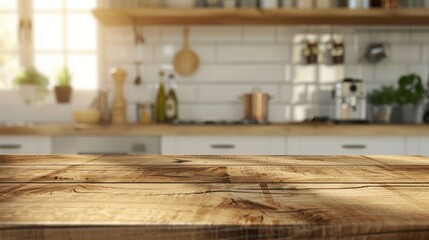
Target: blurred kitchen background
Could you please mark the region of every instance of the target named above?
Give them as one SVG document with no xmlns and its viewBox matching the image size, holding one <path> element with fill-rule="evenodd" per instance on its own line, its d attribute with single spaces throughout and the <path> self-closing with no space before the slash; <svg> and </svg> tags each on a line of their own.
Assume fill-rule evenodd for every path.
<svg viewBox="0 0 429 240">
<path fill-rule="evenodd" d="M 151 124 L 156 123 L 187 124 L 271 124 L 309 121 L 364 124 L 373 123 L 421 124 L 429 119 L 426 103 L 429 73 L 429 1 L 359 0 L 298 0 L 127 0 L 121 1 L 95 0 L 0 0 L 0 121 L 6 124 L 95 122 L 112 122 L 112 110 L 121 112 L 121 106 L 115 110 L 114 102 L 121 105 L 121 99 L 114 99 L 115 93 L 121 92 L 121 74 L 126 73 L 124 89 L 126 123 Z M 252 14 L 264 14 L 266 23 L 247 24 L 246 13 L 253 22 Z M 196 16 L 195 24 L 176 24 L 174 18 L 179 22 L 187 16 Z M 27 88 L 27 79 L 39 79 L 36 90 Z M 78 113 L 92 115 L 96 111 L 95 120 L 79 119 Z M 298 24 L 284 15 L 297 12 Z M 184 34 L 188 30 L 190 48 L 184 47 Z M 187 51 L 182 59 L 178 56 L 183 47 Z M 163 83 L 163 96 L 160 96 L 160 79 Z M 197 10 L 211 10 L 199 16 Z M 278 24 L 275 13 L 281 21 L 292 23 Z M 320 24 L 319 19 L 328 19 L 326 24 Z M 119 79 L 115 85 L 112 73 Z M 217 13 L 219 20 L 211 21 Z M 397 12 L 397 18 L 388 14 Z M 66 97 L 71 88 L 71 98 Z M 155 24 L 143 24 L 145 20 Z"/>
</svg>

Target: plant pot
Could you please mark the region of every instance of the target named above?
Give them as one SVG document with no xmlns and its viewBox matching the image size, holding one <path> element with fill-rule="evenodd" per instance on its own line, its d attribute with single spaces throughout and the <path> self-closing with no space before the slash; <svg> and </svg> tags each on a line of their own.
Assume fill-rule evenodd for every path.
<svg viewBox="0 0 429 240">
<path fill-rule="evenodd" d="M 392 111 L 392 106 L 390 105 L 375 105 L 373 106 L 372 107 L 372 112 L 373 120 L 374 122 L 383 123 L 388 123 L 391 121 Z"/>
<path fill-rule="evenodd" d="M 423 105 L 419 104 L 421 105 L 407 105 L 397 106 L 393 109 L 392 118 L 392 122 L 397 123 L 413 124 L 417 123 L 421 123 L 423 118 Z"/>
<path fill-rule="evenodd" d="M 55 88 L 55 92 L 56 98 L 58 103 L 69 103 L 71 99 L 72 89 L 70 86 L 58 86 L 56 87 Z"/>
<path fill-rule="evenodd" d="M 24 84 L 19 86 L 19 90 L 21 97 L 25 103 L 25 104 L 30 105 L 36 103 L 40 100 L 41 100 L 41 95 L 40 90 L 38 85 L 32 84 Z"/>
</svg>

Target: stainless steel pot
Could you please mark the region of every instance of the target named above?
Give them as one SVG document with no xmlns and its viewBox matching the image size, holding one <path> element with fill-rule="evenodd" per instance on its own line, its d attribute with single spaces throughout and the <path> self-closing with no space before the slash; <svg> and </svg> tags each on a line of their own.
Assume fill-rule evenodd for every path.
<svg viewBox="0 0 429 240">
<path fill-rule="evenodd" d="M 244 120 L 255 121 L 259 123 L 263 123 L 268 121 L 268 114 L 269 100 L 273 98 L 269 95 L 260 91 L 261 90 L 256 90 L 251 93 L 245 94 L 244 94 L 241 98 L 243 106 L 243 118 Z"/>
</svg>

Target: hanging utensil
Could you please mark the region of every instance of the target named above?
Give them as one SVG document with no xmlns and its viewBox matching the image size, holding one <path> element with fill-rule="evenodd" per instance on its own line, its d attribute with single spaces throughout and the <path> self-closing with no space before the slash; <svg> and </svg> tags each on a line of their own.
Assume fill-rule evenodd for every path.
<svg viewBox="0 0 429 240">
<path fill-rule="evenodd" d="M 141 75 L 140 73 L 140 69 L 141 63 L 140 61 L 136 61 L 135 63 L 136 71 L 136 77 L 134 83 L 136 85 L 140 85 L 142 81 Z"/>
<path fill-rule="evenodd" d="M 140 27 L 135 23 L 133 28 L 134 32 L 134 38 L 136 54 L 136 59 L 135 63 L 136 67 L 136 77 L 134 83 L 136 86 L 141 84 L 142 80 L 140 73 L 140 66 L 142 62 L 142 46 L 140 45 L 144 44 L 145 40 L 143 36 L 143 31 L 141 27 Z"/>
<path fill-rule="evenodd" d="M 199 59 L 195 52 L 189 47 L 189 29 L 185 27 L 184 32 L 184 41 L 182 50 L 179 51 L 174 58 L 174 67 L 177 73 L 184 76 L 188 76 L 194 73 L 197 69 L 199 65 Z"/>
</svg>

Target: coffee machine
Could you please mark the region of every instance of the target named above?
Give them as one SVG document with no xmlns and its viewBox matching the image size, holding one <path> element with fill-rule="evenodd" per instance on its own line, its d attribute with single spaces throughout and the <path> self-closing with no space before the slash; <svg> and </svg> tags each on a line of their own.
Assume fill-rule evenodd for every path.
<svg viewBox="0 0 429 240">
<path fill-rule="evenodd" d="M 367 102 L 366 89 L 363 81 L 362 80 L 346 78 L 344 81 L 337 83 L 335 87 L 334 94 L 335 114 L 334 121 L 340 123 L 367 123 Z"/>
</svg>

